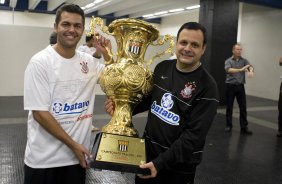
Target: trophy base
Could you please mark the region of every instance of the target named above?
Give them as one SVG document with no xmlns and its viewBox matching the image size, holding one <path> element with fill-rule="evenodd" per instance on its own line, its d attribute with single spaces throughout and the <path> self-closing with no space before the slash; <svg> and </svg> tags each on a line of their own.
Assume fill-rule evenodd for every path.
<svg viewBox="0 0 282 184">
<path fill-rule="evenodd" d="M 112 134 L 102 132 L 97 134 L 95 140 L 92 151 L 93 159 L 90 163 L 90 167 L 96 169 L 117 171 L 148 175 L 151 171 L 148 169 L 140 169 L 139 165 L 146 162 L 145 148 L 145 144 L 144 139 L 137 138 Z"/>
</svg>

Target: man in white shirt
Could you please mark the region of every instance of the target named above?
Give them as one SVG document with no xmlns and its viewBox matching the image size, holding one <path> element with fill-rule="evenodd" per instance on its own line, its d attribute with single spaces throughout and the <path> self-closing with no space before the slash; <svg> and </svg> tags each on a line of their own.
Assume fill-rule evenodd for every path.
<svg viewBox="0 0 282 184">
<path fill-rule="evenodd" d="M 24 184 L 52 183 L 53 184 L 85 184 L 85 170 L 88 166 L 86 160 L 90 155 L 90 142 L 91 128 L 95 96 L 94 92 L 99 75 L 104 66 L 88 54 L 76 50 L 76 47 L 84 31 L 85 18 L 83 10 L 78 6 L 73 4 L 65 4 L 58 9 L 56 15 L 54 30 L 57 34 L 57 43 L 53 45 L 49 45 L 44 49 L 33 56 L 30 61 L 25 71 L 24 88 L 24 109 L 29 110 L 28 121 L 27 143 L 26 147 L 24 160 L 25 166 L 24 170 L 25 174 Z M 107 61 L 109 57 L 105 47 L 109 43 L 105 38 L 98 40 L 94 37 L 95 46 Z"/>
</svg>

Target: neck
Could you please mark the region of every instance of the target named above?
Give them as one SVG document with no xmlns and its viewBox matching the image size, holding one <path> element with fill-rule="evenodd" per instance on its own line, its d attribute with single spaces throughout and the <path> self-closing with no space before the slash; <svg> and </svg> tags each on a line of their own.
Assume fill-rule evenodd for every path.
<svg viewBox="0 0 282 184">
<path fill-rule="evenodd" d="M 67 59 L 68 59 L 72 58 L 75 54 L 75 48 L 65 48 L 61 46 L 60 46 L 57 44 L 56 43 L 53 47 L 58 54 Z"/>
<path fill-rule="evenodd" d="M 233 54 L 233 58 L 237 60 L 240 59 L 240 56 L 234 56 Z"/>
<path fill-rule="evenodd" d="M 184 64 L 180 65 L 178 61 L 176 65 L 177 70 L 178 70 L 182 72 L 191 72 L 195 70 L 199 67 L 201 66 L 201 62 L 197 62 L 195 65 L 191 66 L 191 65 Z"/>
</svg>

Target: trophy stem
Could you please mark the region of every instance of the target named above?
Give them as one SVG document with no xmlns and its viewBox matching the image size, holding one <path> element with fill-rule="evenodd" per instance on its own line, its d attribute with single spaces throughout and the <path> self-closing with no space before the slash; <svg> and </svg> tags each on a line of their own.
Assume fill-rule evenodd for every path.
<svg viewBox="0 0 282 184">
<path fill-rule="evenodd" d="M 102 132 L 114 134 L 121 135 L 129 136 L 138 137 L 138 133 L 136 129 L 133 127 L 132 120 L 132 108 L 134 104 L 134 103 L 127 99 L 116 99 L 114 100 L 115 104 L 115 110 L 111 119 L 109 123 L 102 128 Z"/>
</svg>

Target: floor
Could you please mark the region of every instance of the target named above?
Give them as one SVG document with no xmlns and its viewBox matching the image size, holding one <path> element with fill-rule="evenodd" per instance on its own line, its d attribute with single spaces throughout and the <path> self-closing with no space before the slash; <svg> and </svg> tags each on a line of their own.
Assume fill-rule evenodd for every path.
<svg viewBox="0 0 282 184">
<path fill-rule="evenodd" d="M 235 107 L 233 129 L 231 133 L 224 132 L 225 124 L 225 110 L 223 106 L 218 109 L 218 114 L 212 126 L 207 138 L 203 160 L 198 168 L 195 181 L 196 184 L 282 184 L 282 138 L 276 138 L 277 126 L 277 102 L 255 97 L 247 96 L 249 128 L 254 132 L 252 136 L 241 135 L 240 132 L 238 118 L 239 116 L 237 106 Z M 23 183 L 23 157 L 26 139 L 26 117 L 21 115 L 26 113 L 19 112 L 13 117 L 5 117 L 1 116 L 0 121 L 0 184 L 18 184 Z M 124 173 L 102 170 L 104 171 L 97 171 L 90 168 L 87 172 L 87 184 L 97 183 L 98 184 L 129 184 L 134 183 L 134 175 L 129 173 Z M 108 115 L 104 113 L 103 106 L 104 96 L 97 96 L 95 107 L 95 119 L 94 123 L 99 127 L 103 126 L 109 119 Z M 142 134 L 146 120 L 146 114 L 140 114 L 134 118 L 134 126 L 138 129 L 140 134 Z"/>
</svg>

